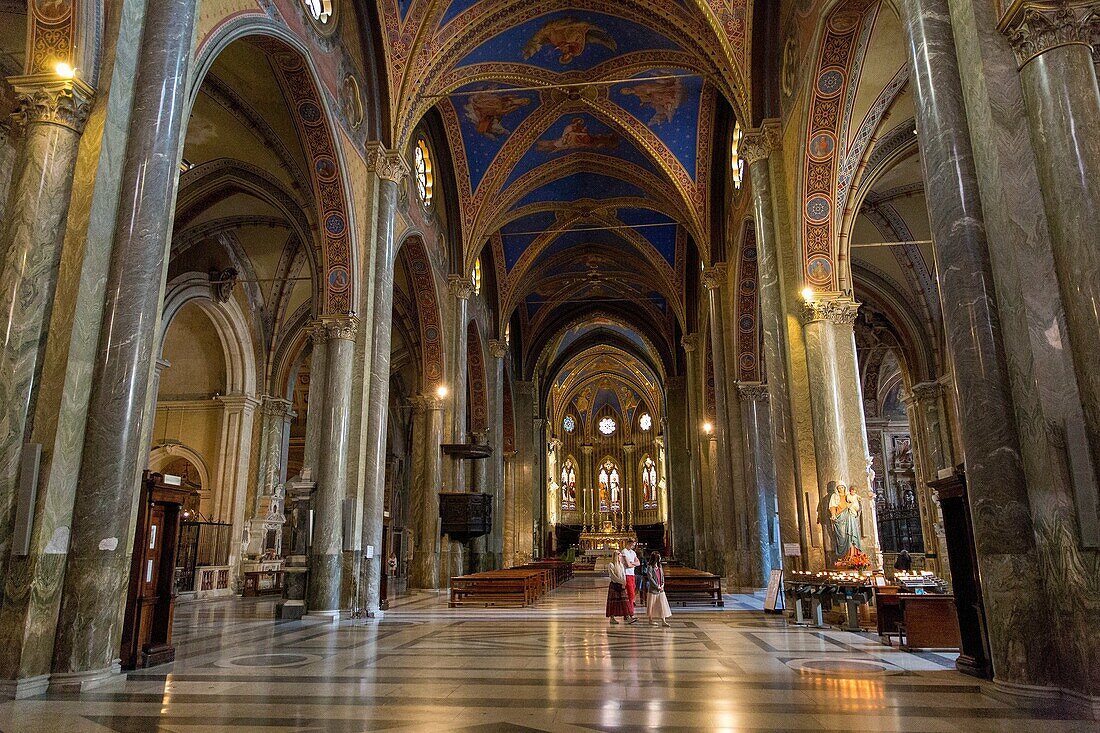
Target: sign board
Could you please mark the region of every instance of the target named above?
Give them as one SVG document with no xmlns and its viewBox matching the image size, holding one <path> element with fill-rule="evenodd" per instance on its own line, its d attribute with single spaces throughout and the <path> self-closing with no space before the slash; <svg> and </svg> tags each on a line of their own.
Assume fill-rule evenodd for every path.
<svg viewBox="0 0 1100 733">
<path fill-rule="evenodd" d="M 783 547 L 784 549 L 784 556 L 791 557 L 801 557 L 801 549 L 799 543 L 784 543 Z"/>
<path fill-rule="evenodd" d="M 783 604 L 781 592 L 783 570 L 774 568 L 771 572 L 767 588 L 764 606 L 764 612 L 777 613 L 783 611 Z"/>
</svg>

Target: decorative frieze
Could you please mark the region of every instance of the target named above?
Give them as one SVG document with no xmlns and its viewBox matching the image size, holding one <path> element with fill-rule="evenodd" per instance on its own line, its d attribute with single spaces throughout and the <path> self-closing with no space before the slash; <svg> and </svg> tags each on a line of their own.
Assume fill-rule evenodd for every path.
<svg viewBox="0 0 1100 733">
<path fill-rule="evenodd" d="M 56 124 L 73 130 L 79 134 L 83 131 L 95 97 L 95 90 L 78 78 L 67 79 L 54 74 L 37 74 L 33 75 L 9 77 L 10 82 L 20 106 L 13 116 L 16 126 L 24 127 L 29 124 Z"/>
<path fill-rule="evenodd" d="M 1047 51 L 1069 45 L 1082 45 L 1089 48 L 1096 61 L 1100 62 L 1100 43 L 1094 43 L 1094 39 L 1100 39 L 1100 4 L 1094 0 L 1088 2 L 1059 0 L 1055 2 L 1016 2 L 1005 15 L 1001 24 L 1001 30 L 1008 36 L 1020 67 Z"/>
<path fill-rule="evenodd" d="M 410 174 L 410 167 L 403 155 L 396 151 L 389 150 L 380 143 L 376 142 L 367 142 L 366 147 L 366 159 L 367 169 L 380 179 L 390 181 L 399 184 Z"/>
<path fill-rule="evenodd" d="M 807 324 L 820 321 L 827 321 L 834 324 L 852 326 L 855 322 L 860 304 L 849 296 L 833 296 L 819 297 L 803 302 L 803 321 Z"/>
</svg>

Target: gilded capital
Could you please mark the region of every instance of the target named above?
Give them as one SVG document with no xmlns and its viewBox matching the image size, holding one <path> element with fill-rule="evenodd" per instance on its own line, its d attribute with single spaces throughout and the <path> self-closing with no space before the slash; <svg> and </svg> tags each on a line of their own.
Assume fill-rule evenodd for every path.
<svg viewBox="0 0 1100 733">
<path fill-rule="evenodd" d="M 583 455 L 588 456 L 592 455 L 594 451 L 594 446 L 590 444 L 582 444 L 581 448 Z"/>
<path fill-rule="evenodd" d="M 777 120 L 768 120 L 759 128 L 747 132 L 740 148 L 741 157 L 749 167 L 757 162 L 767 159 L 772 152 L 778 150 L 780 143 L 780 128 Z"/>
<path fill-rule="evenodd" d="M 704 287 L 708 290 L 716 290 L 722 287 L 726 280 L 727 270 L 727 264 L 723 262 L 704 269 L 702 272 L 702 280 Z"/>
<path fill-rule="evenodd" d="M 756 402 L 767 402 L 769 399 L 768 385 L 757 382 L 738 382 L 737 386 L 740 396 L 744 399 Z"/>
<path fill-rule="evenodd" d="M 1096 61 L 1100 61 L 1099 49 L 1091 44 L 1093 37 L 1100 33 L 1100 5 L 1094 0 L 1067 0 L 1043 1 L 1017 0 L 1004 15 L 1000 27 L 1009 39 L 1021 68 L 1034 58 L 1052 49 L 1072 45 L 1082 45 L 1090 49 Z"/>
<path fill-rule="evenodd" d="M 681 342 L 682 346 L 687 353 L 692 353 L 698 348 L 699 342 L 699 337 L 697 333 L 692 333 L 684 336 Z"/>
<path fill-rule="evenodd" d="M 474 283 L 471 277 L 453 274 L 448 276 L 448 289 L 451 295 L 456 298 L 462 300 L 468 300 L 472 295 L 474 291 Z"/>
<path fill-rule="evenodd" d="M 416 395 L 411 400 L 415 412 L 420 413 L 431 411 L 442 411 L 444 408 L 444 401 L 435 395 Z"/>
<path fill-rule="evenodd" d="M 35 123 L 60 125 L 81 134 L 91 110 L 96 91 L 78 78 L 66 79 L 52 73 L 8 77 L 20 106 L 14 115 L 16 124 L 23 126 Z"/>
<path fill-rule="evenodd" d="M 318 345 L 326 343 L 328 339 L 328 331 L 323 320 L 316 320 L 311 322 L 307 328 L 307 332 L 310 339 L 314 345 Z"/>
<path fill-rule="evenodd" d="M 354 316 L 346 316 L 344 317 L 326 317 L 321 319 L 320 326 L 325 330 L 325 340 L 354 340 L 358 331 L 360 320 Z"/>
<path fill-rule="evenodd" d="M 396 151 L 386 149 L 380 142 L 367 142 L 366 147 L 366 162 L 368 170 L 375 174 L 378 178 L 400 184 L 410 172 L 410 167 L 404 156 Z"/>
<path fill-rule="evenodd" d="M 807 324 L 820 321 L 827 321 L 834 324 L 851 326 L 855 322 L 860 304 L 851 297 L 843 295 L 828 295 L 803 302 L 803 321 Z"/>
<path fill-rule="evenodd" d="M 509 347 L 508 343 L 504 340 L 500 339 L 493 339 L 489 341 L 489 351 L 492 358 L 497 359 L 504 359 L 508 353 Z"/>
</svg>

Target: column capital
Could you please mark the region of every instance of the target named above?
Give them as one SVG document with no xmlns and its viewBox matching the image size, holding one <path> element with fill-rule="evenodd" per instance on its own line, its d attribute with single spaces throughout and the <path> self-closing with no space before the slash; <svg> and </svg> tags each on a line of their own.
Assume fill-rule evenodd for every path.
<svg viewBox="0 0 1100 733">
<path fill-rule="evenodd" d="M 468 276 L 452 274 L 447 277 L 448 289 L 451 295 L 457 299 L 462 300 L 468 300 L 472 295 L 474 291 L 474 284 L 472 279 Z"/>
<path fill-rule="evenodd" d="M 709 291 L 721 288 L 725 282 L 728 269 L 727 263 L 722 262 L 706 268 L 702 272 L 702 282 L 705 288 Z"/>
<path fill-rule="evenodd" d="M 486 445 L 488 441 L 489 431 L 487 430 L 478 430 L 474 431 L 470 431 L 470 435 L 473 440 L 473 442 L 479 445 Z"/>
<path fill-rule="evenodd" d="M 698 333 L 692 333 L 684 336 L 680 342 L 686 353 L 692 353 L 699 347 L 699 337 Z"/>
<path fill-rule="evenodd" d="M 943 384 L 937 381 L 918 383 L 910 388 L 910 392 L 913 398 L 919 402 L 927 400 L 941 398 L 945 393 L 945 388 Z"/>
<path fill-rule="evenodd" d="M 554 437 L 549 440 L 549 445 L 550 449 L 556 452 L 561 449 L 563 445 L 563 441 L 561 439 Z"/>
<path fill-rule="evenodd" d="M 591 456 L 594 451 L 594 446 L 590 444 L 582 444 L 581 449 L 583 455 L 587 456 Z"/>
<path fill-rule="evenodd" d="M 263 415 L 275 418 L 284 418 L 292 412 L 292 403 L 284 398 L 268 395 L 264 395 L 261 399 L 261 411 Z"/>
<path fill-rule="evenodd" d="M 1092 47 L 1092 37 L 1100 31 L 1100 9 L 1096 0 L 1014 0 L 999 24 L 1000 29 L 1009 39 L 1021 68 L 1034 58 L 1052 49 L 1069 45 L 1082 45 L 1089 49 L 1096 61 L 1099 49 Z"/>
<path fill-rule="evenodd" d="M 366 163 L 368 171 L 375 174 L 380 179 L 400 184 L 410 172 L 410 167 L 405 157 L 397 151 L 387 149 L 384 145 L 376 141 L 372 141 L 365 144 L 366 154 Z"/>
<path fill-rule="evenodd" d="M 636 447 L 635 443 L 629 442 L 631 443 L 624 443 L 622 446 L 625 455 L 629 457 L 633 455 Z"/>
<path fill-rule="evenodd" d="M 229 395 L 218 395 L 215 399 L 223 404 L 227 410 L 245 412 L 251 412 L 261 405 L 261 400 L 254 396 L 242 394 L 231 394 Z"/>
<path fill-rule="evenodd" d="M 849 296 L 841 294 L 822 294 L 803 302 L 803 322 L 807 324 L 820 321 L 827 321 L 834 324 L 852 326 L 855 321 L 861 304 Z"/>
<path fill-rule="evenodd" d="M 354 341 L 360 324 L 360 319 L 355 316 L 324 316 L 312 324 L 310 335 L 315 344 L 338 339 Z"/>
<path fill-rule="evenodd" d="M 434 395 L 417 395 L 411 398 L 412 405 L 415 412 L 420 414 L 431 411 L 442 411 L 444 408 L 444 400 Z"/>
<path fill-rule="evenodd" d="M 740 153 L 747 166 L 751 166 L 755 163 L 767 159 L 771 153 L 779 149 L 781 138 L 780 122 L 776 119 L 770 119 L 764 121 L 760 127 L 747 132 L 741 144 Z"/>
<path fill-rule="evenodd" d="M 19 104 L 15 117 L 17 124 L 24 125 L 33 123 L 54 124 L 69 128 L 79 134 L 83 131 L 96 93 L 94 89 L 78 78 L 66 79 L 52 73 L 8 77 L 12 86 Z"/>
<path fill-rule="evenodd" d="M 500 339 L 491 339 L 489 342 L 489 351 L 492 358 L 497 359 L 504 359 L 508 353 L 509 347 L 507 341 Z"/>
<path fill-rule="evenodd" d="M 741 397 L 745 399 L 757 402 L 768 402 L 770 397 L 767 384 L 756 382 L 737 382 L 736 385 Z"/>
</svg>

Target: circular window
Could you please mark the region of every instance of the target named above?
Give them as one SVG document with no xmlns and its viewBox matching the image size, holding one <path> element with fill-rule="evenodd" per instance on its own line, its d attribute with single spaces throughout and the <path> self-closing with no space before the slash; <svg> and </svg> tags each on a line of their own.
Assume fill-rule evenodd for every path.
<svg viewBox="0 0 1100 733">
<path fill-rule="evenodd" d="M 649 431 L 652 426 L 652 417 L 647 413 L 643 413 L 639 419 L 639 425 L 642 431 Z"/>
<path fill-rule="evenodd" d="M 608 416 L 603 418 L 599 421 L 598 428 L 601 433 L 605 435 L 611 435 L 616 430 L 616 422 L 612 417 Z"/>
<path fill-rule="evenodd" d="M 563 429 L 568 433 L 572 433 L 575 429 L 576 425 L 575 420 L 572 416 L 567 415 L 563 420 Z"/>
<path fill-rule="evenodd" d="M 332 16 L 332 8 L 333 0 L 302 0 L 303 5 L 312 19 L 322 24 L 326 24 Z"/>
<path fill-rule="evenodd" d="M 433 188 L 432 164 L 429 150 L 425 141 L 421 138 L 418 142 L 414 151 L 414 169 L 418 194 L 425 205 L 431 204 Z"/>
</svg>

